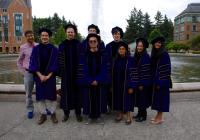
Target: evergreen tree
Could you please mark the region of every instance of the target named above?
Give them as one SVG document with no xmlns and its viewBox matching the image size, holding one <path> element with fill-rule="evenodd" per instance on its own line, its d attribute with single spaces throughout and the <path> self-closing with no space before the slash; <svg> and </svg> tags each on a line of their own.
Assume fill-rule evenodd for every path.
<svg viewBox="0 0 200 140">
<path fill-rule="evenodd" d="M 148 13 L 145 13 L 144 18 L 144 29 L 143 33 L 145 38 L 148 38 L 152 30 L 152 23 L 150 19 L 150 17 Z"/>
<path fill-rule="evenodd" d="M 127 21 L 128 25 L 127 25 L 124 37 L 124 40 L 128 43 L 134 42 L 137 37 L 137 28 L 138 30 L 137 25 L 136 18 L 137 20 L 137 14 L 138 12 L 136 8 L 134 8 L 131 12 L 131 14 L 128 20 Z"/>
<path fill-rule="evenodd" d="M 160 26 L 160 30 L 163 35 L 166 39 L 167 44 L 168 43 L 172 41 L 173 39 L 173 28 L 174 30 L 173 24 L 171 20 L 167 18 L 167 17 L 165 14 L 164 21 Z"/>
<path fill-rule="evenodd" d="M 61 25 L 55 34 L 54 37 L 55 44 L 58 45 L 64 40 L 66 39 L 66 34 L 64 29 L 62 25 Z"/>
<path fill-rule="evenodd" d="M 157 11 L 156 16 L 154 17 L 155 19 L 155 21 L 156 27 L 158 27 L 158 29 L 163 22 L 163 17 L 160 11 Z"/>
</svg>

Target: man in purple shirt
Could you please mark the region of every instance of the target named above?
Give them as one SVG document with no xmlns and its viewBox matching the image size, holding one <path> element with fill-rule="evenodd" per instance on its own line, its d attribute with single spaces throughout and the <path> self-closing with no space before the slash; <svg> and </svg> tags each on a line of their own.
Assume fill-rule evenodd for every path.
<svg viewBox="0 0 200 140">
<path fill-rule="evenodd" d="M 33 118 L 34 115 L 33 110 L 34 112 L 34 107 L 32 97 L 32 93 L 34 85 L 33 76 L 33 74 L 31 73 L 29 73 L 29 66 L 30 58 L 32 51 L 33 47 L 37 45 L 38 44 L 34 42 L 34 36 L 33 31 L 29 30 L 25 32 L 26 41 L 27 41 L 26 43 L 20 46 L 20 50 L 19 55 L 17 62 L 17 65 L 20 71 L 23 75 L 24 77 L 24 81 L 26 96 L 26 100 L 27 116 L 29 119 Z"/>
</svg>

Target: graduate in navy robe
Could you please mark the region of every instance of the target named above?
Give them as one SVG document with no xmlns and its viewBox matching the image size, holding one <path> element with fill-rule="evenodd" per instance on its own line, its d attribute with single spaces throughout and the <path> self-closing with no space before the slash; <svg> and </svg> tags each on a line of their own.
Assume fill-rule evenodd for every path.
<svg viewBox="0 0 200 140">
<path fill-rule="evenodd" d="M 48 109 L 51 113 L 51 118 L 54 124 L 58 122 L 55 112 L 56 108 L 56 96 L 57 98 L 56 91 L 56 73 L 58 69 L 57 60 L 57 48 L 53 46 L 53 45 L 49 43 L 49 38 L 52 34 L 51 31 L 45 28 L 41 28 L 40 31 L 41 43 L 35 47 L 33 49 L 32 54 L 30 60 L 30 64 L 29 69 L 33 74 L 34 72 L 34 78 L 36 85 L 36 99 L 39 104 L 40 111 L 41 115 L 38 124 L 41 124 L 45 122 L 47 118 L 47 114 L 46 109 Z"/>
<path fill-rule="evenodd" d="M 81 95 L 79 91 L 78 87 L 76 83 L 76 76 L 78 63 L 80 42 L 76 39 L 75 40 L 75 36 L 77 32 L 77 28 L 74 24 L 69 24 L 65 26 L 65 31 L 67 35 L 67 39 L 62 42 L 59 46 L 58 54 L 59 64 L 59 75 L 61 78 L 61 97 L 60 106 L 64 113 L 63 122 L 67 121 L 69 117 L 70 111 L 71 110 L 75 109 L 75 112 L 78 123 L 82 121 L 81 110 Z"/>
<path fill-rule="evenodd" d="M 100 30 L 98 26 L 93 24 L 92 24 L 88 26 L 88 35 L 91 34 L 95 34 L 100 35 Z M 80 53 L 83 55 L 90 49 L 89 46 L 87 39 L 83 40 L 81 44 Z M 102 50 L 106 49 L 105 48 L 105 44 L 103 40 L 101 40 L 99 45 L 99 49 Z"/>
<path fill-rule="evenodd" d="M 138 114 L 134 117 L 136 122 L 140 122 L 145 121 L 147 116 L 147 112 L 146 110 L 151 104 L 151 82 L 151 68 L 150 57 L 146 50 L 147 47 L 148 49 L 149 44 L 147 40 L 144 38 L 137 38 L 136 41 L 136 47 L 134 57 L 134 65 L 133 65 L 135 77 L 136 75 L 138 78 L 136 91 L 135 89 L 135 96 L 136 100 L 135 106 L 138 107 Z"/>
<path fill-rule="evenodd" d="M 169 112 L 170 98 L 170 93 L 169 88 L 170 88 L 172 84 L 171 81 L 171 63 L 169 55 L 164 46 L 165 39 L 162 37 L 158 37 L 154 39 L 151 42 L 153 46 L 151 56 L 151 62 L 153 81 L 153 93 L 152 108 L 153 110 L 157 110 L 157 112 L 156 116 L 150 121 L 154 124 L 159 124 L 163 122 L 163 112 Z"/>
<path fill-rule="evenodd" d="M 112 64 L 117 57 L 118 55 L 118 48 L 120 43 L 121 43 L 123 35 L 124 35 L 123 31 L 120 27 L 116 26 L 117 27 L 112 28 L 111 32 L 113 37 L 113 41 L 112 41 L 106 45 L 106 52 L 109 58 L 109 65 L 113 66 L 112 65 Z M 108 106 L 108 113 L 110 113 L 112 108 L 112 89 L 110 84 L 108 87 L 108 95 L 107 93 L 108 100 L 107 98 Z M 109 74 L 112 75 L 112 71 L 111 69 L 107 70 L 111 73 Z M 111 68 L 110 66 L 109 68 Z"/>
<path fill-rule="evenodd" d="M 136 86 L 135 77 L 133 77 L 132 68 L 131 68 L 133 65 L 133 58 L 131 58 L 128 54 L 128 46 L 126 43 L 122 42 L 119 46 L 118 51 L 118 55 L 113 64 L 113 68 L 112 69 L 113 73 L 112 80 L 112 103 L 112 107 L 114 111 L 117 111 L 117 116 L 115 119 L 117 123 L 123 119 L 123 113 L 126 113 L 127 115 L 126 125 L 127 124 L 131 124 L 131 120 L 132 121 L 130 112 L 134 110 L 134 97 L 133 88 L 137 87 Z"/>
<path fill-rule="evenodd" d="M 90 34 L 87 36 L 87 40 L 89 44 L 90 49 L 88 50 L 83 58 L 80 59 L 77 76 L 77 83 L 83 88 L 80 88 L 84 90 L 83 95 L 83 114 L 88 115 L 89 118 L 87 123 L 90 123 L 91 121 L 95 121 L 103 123 L 101 119 L 101 114 L 107 112 L 107 101 L 106 103 L 107 95 L 107 86 L 111 80 L 108 76 L 107 71 L 107 57 L 105 52 L 104 54 L 104 51 L 99 49 L 100 38 L 99 35 L 95 34 Z"/>
</svg>

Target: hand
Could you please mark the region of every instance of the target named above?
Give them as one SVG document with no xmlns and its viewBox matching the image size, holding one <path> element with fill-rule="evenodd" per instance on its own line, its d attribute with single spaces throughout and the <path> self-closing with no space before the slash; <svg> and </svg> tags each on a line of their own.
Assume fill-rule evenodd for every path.
<svg viewBox="0 0 200 140">
<path fill-rule="evenodd" d="M 92 82 L 91 85 L 96 86 L 98 85 L 98 82 L 96 80 Z"/>
<path fill-rule="evenodd" d="M 47 81 L 52 75 L 52 73 L 50 73 L 46 76 L 45 77 L 44 81 Z"/>
<path fill-rule="evenodd" d="M 40 75 L 39 77 L 42 83 L 43 82 L 45 81 L 45 76 L 44 75 Z"/>
<path fill-rule="evenodd" d="M 48 76 L 44 76 L 44 82 L 48 80 L 50 77 Z"/>
<path fill-rule="evenodd" d="M 131 88 L 128 89 L 128 94 L 132 94 L 133 93 L 133 89 Z"/>
<path fill-rule="evenodd" d="M 144 86 L 139 86 L 139 90 L 143 90 L 144 88 Z"/>
</svg>

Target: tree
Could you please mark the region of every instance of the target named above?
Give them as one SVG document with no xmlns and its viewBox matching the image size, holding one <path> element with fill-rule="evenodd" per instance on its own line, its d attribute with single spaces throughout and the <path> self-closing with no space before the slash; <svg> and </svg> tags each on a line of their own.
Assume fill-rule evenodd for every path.
<svg viewBox="0 0 200 140">
<path fill-rule="evenodd" d="M 148 40 L 150 42 L 155 38 L 159 36 L 163 36 L 160 31 L 160 30 L 156 28 L 156 29 L 153 30 L 150 34 Z"/>
<path fill-rule="evenodd" d="M 138 11 L 135 7 L 131 12 L 131 13 L 128 20 L 127 21 L 128 25 L 127 25 L 124 37 L 124 40 L 128 43 L 134 42 L 135 40 L 138 36 L 138 32 L 139 26 L 138 27 L 139 21 L 137 19 L 138 17 L 142 17 L 138 15 Z"/>
<path fill-rule="evenodd" d="M 63 37 L 65 36 L 65 32 L 63 28 L 63 26 L 69 23 L 75 24 L 76 25 L 75 23 L 70 21 L 66 21 L 64 15 L 61 20 L 56 12 L 53 17 L 43 18 L 39 18 L 33 17 L 33 29 L 35 36 L 36 43 L 37 42 L 39 42 L 39 33 L 38 33 L 40 28 L 44 27 L 50 29 L 52 31 L 53 35 L 51 39 L 50 40 L 51 43 L 58 45 L 61 41 L 62 40 L 63 40 L 67 37 Z M 76 38 L 80 40 L 82 39 L 82 37 L 80 33 L 77 33 Z"/>
<path fill-rule="evenodd" d="M 143 32 L 145 38 L 148 38 L 152 30 L 152 23 L 150 19 L 150 17 L 148 13 L 145 13 L 144 18 L 144 31 L 143 29 L 144 34 Z"/>
<path fill-rule="evenodd" d="M 154 16 L 155 20 L 156 27 L 160 27 L 160 26 L 163 22 L 163 17 L 160 11 L 157 11 L 155 18 Z"/>
<path fill-rule="evenodd" d="M 136 25 L 137 31 L 136 33 L 138 37 L 140 37 L 144 36 L 144 18 L 143 14 L 141 10 L 140 9 L 137 13 L 136 19 L 136 23 L 137 27 Z"/>
<path fill-rule="evenodd" d="M 62 21 L 59 17 L 57 13 L 54 13 L 54 16 L 53 16 L 51 21 L 52 25 L 53 25 L 51 29 L 53 33 L 56 33 L 62 23 Z"/>
<path fill-rule="evenodd" d="M 64 40 L 66 39 L 66 36 L 65 31 L 62 25 L 61 25 L 55 34 L 54 37 L 55 44 L 58 45 Z"/>
<path fill-rule="evenodd" d="M 173 31 L 174 29 L 173 24 L 171 20 L 167 18 L 167 17 L 165 14 L 164 21 L 160 26 L 160 30 L 163 35 L 166 39 L 167 44 L 168 43 L 172 41 L 173 39 Z"/>
</svg>

